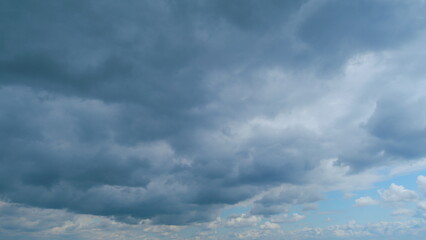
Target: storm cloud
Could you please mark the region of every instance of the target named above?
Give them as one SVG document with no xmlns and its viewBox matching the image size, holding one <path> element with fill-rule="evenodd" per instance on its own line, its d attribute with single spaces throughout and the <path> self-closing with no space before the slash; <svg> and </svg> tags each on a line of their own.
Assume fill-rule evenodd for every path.
<svg viewBox="0 0 426 240">
<path fill-rule="evenodd" d="M 313 176 L 323 160 L 334 159 L 337 166 L 350 168 L 349 175 L 392 162 L 415 160 L 426 156 L 423 146 L 426 141 L 424 95 L 419 89 L 417 96 L 403 92 L 423 86 L 421 64 L 404 65 L 394 58 L 386 58 L 388 52 L 407 59 L 405 44 L 416 39 L 423 39 L 425 18 L 419 18 L 426 9 L 422 1 L 339 1 L 335 0 L 305 1 L 174 1 L 170 0 L 150 1 L 5 1 L 0 3 L 0 196 L 11 202 L 40 208 L 65 209 L 71 212 L 111 217 L 123 221 L 148 219 L 157 224 L 187 224 L 215 219 L 219 211 L 225 207 L 265 194 L 255 202 L 252 214 L 267 215 L 284 212 L 287 204 L 310 204 L 322 199 L 321 189 L 312 190 Z M 377 66 L 398 65 L 405 69 L 388 84 L 382 84 L 396 74 L 386 68 L 371 75 L 352 74 L 364 62 Z M 279 192 L 264 193 L 279 186 L 284 186 Z M 409 82 L 403 87 L 398 87 L 400 82 Z M 309 188 L 310 194 L 300 193 Z"/>
</svg>

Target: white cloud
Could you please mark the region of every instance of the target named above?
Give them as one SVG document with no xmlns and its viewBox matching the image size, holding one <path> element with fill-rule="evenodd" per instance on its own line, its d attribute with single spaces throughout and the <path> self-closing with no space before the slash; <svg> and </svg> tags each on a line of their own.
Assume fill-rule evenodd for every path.
<svg viewBox="0 0 426 240">
<path fill-rule="evenodd" d="M 400 163 L 393 167 L 390 171 L 389 175 L 393 176 L 398 175 L 405 174 L 418 171 L 421 170 L 425 170 L 426 168 L 426 159 L 422 159 L 420 160 L 411 162 L 409 165 Z"/>
<path fill-rule="evenodd" d="M 249 230 L 241 233 L 237 233 L 233 234 L 238 238 L 241 239 L 245 239 L 249 238 L 250 239 L 259 237 L 261 235 L 260 231 L 254 230 Z"/>
<path fill-rule="evenodd" d="M 408 216 L 414 214 L 414 211 L 410 209 L 404 208 L 400 208 L 395 210 L 391 213 L 393 216 L 404 216 L 404 215 Z"/>
<path fill-rule="evenodd" d="M 351 192 L 348 192 L 344 193 L 344 194 L 343 198 L 346 199 L 350 199 L 355 196 L 355 194 Z"/>
<path fill-rule="evenodd" d="M 390 189 L 384 190 L 378 190 L 378 192 L 380 196 L 384 201 L 389 202 L 405 202 L 414 201 L 418 199 L 418 196 L 416 192 L 412 190 L 407 189 L 403 186 L 392 183 L 389 188 Z"/>
<path fill-rule="evenodd" d="M 310 211 L 317 210 L 319 207 L 317 203 L 306 203 L 308 204 L 304 204 L 302 210 L 303 211 Z"/>
<path fill-rule="evenodd" d="M 290 215 L 289 214 L 285 214 L 276 216 L 270 218 L 270 221 L 274 223 L 292 222 L 297 222 L 303 220 L 306 216 L 296 213 L 294 213 Z"/>
<path fill-rule="evenodd" d="M 281 228 L 279 224 L 275 223 L 273 223 L 268 221 L 263 224 L 259 226 L 261 227 L 259 228 L 263 229 L 267 229 L 276 230 Z"/>
<path fill-rule="evenodd" d="M 310 178 L 315 180 L 316 186 L 328 191 L 341 190 L 347 192 L 358 190 L 370 189 L 373 185 L 373 183 L 384 180 L 384 176 L 377 173 L 377 169 L 372 168 L 372 169 L 354 174 L 348 174 L 352 169 L 348 166 L 339 164 L 338 159 L 334 158 L 330 159 L 325 159 L 320 161 L 320 165 L 309 173 Z M 353 195 L 348 194 L 348 197 Z"/>
<path fill-rule="evenodd" d="M 395 239 L 404 239 L 408 238 L 413 239 L 421 239 L 417 236 L 424 236 L 426 229 L 425 220 L 411 220 L 413 221 L 401 222 L 383 222 L 363 224 L 358 224 L 351 220 L 348 224 L 338 225 L 334 225 L 323 228 L 313 228 L 305 227 L 305 228 L 296 230 L 283 232 L 283 236 L 285 236 L 289 239 L 335 239 L 335 237 L 344 237 L 344 239 L 384 239 L 388 239 L 391 235 Z M 415 236 L 414 238 L 410 238 L 409 236 Z"/>
<path fill-rule="evenodd" d="M 417 214 L 416 214 L 417 216 L 422 218 L 426 218 L 426 201 L 421 201 L 417 203 Z"/>
<path fill-rule="evenodd" d="M 375 205 L 379 203 L 378 201 L 373 199 L 369 196 L 365 196 L 367 197 L 361 197 L 355 200 L 355 206 L 362 206 Z"/>
<path fill-rule="evenodd" d="M 178 232 L 186 228 L 186 226 L 168 225 L 150 225 L 144 228 L 145 233 L 146 232 L 154 232 L 158 233 L 171 232 Z"/>
<path fill-rule="evenodd" d="M 419 202 L 417 206 L 420 210 L 425 211 L 426 211 L 426 201 L 422 201 L 420 202 Z"/>
<path fill-rule="evenodd" d="M 295 222 L 299 221 L 305 218 L 305 216 L 303 215 L 297 214 L 299 213 L 294 213 L 290 219 Z"/>
<path fill-rule="evenodd" d="M 255 226 L 261 221 L 261 217 L 252 215 L 251 216 L 244 214 L 242 214 L 242 215 L 228 219 L 225 224 L 228 227 L 234 227 L 232 228 L 239 227 L 250 227 Z"/>
<path fill-rule="evenodd" d="M 422 175 L 419 175 L 417 178 L 417 182 L 416 180 L 417 185 L 421 192 L 422 191 L 424 193 L 426 193 L 426 177 Z"/>
<path fill-rule="evenodd" d="M 137 224 L 127 224 L 122 222 L 118 222 L 106 217 L 72 213 L 64 210 L 44 209 L 31 207 L 0 201 L 0 239 L 14 239 L 14 237 L 7 232 L 11 229 L 17 229 L 18 231 L 11 234 L 18 234 L 26 239 L 64 239 L 60 237 L 65 235 L 72 239 L 102 239 L 106 240 L 125 239 L 159 239 L 152 236 L 153 233 L 158 233 L 164 235 L 171 235 L 178 232 L 186 227 L 183 226 L 152 225 L 150 221 L 142 221 Z M 32 238 L 36 236 L 43 236 L 43 238 Z"/>
</svg>

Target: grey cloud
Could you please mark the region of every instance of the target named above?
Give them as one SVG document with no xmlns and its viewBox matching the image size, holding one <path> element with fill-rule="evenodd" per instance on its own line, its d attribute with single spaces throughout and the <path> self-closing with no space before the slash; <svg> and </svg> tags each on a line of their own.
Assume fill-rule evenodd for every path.
<svg viewBox="0 0 426 240">
<path fill-rule="evenodd" d="M 240 172 L 239 181 L 246 182 L 254 184 L 258 183 L 262 184 L 263 181 L 267 182 L 302 182 L 305 180 L 300 177 L 299 173 L 308 171 L 312 169 L 318 164 L 317 160 L 322 158 L 322 149 L 315 144 L 317 140 L 314 134 L 296 129 L 289 129 L 280 137 L 256 134 L 256 139 L 245 148 L 252 150 L 246 154 L 249 154 L 253 161 L 243 162 L 239 168 Z M 258 159 L 262 159 L 261 163 Z"/>
<path fill-rule="evenodd" d="M 314 1 L 307 4 L 306 11 L 310 13 L 301 21 L 300 26 L 297 31 L 299 38 L 307 44 L 307 53 L 312 57 L 305 60 L 313 60 L 327 72 L 333 72 L 335 68 L 344 63 L 348 56 L 361 52 L 382 50 L 396 46 L 402 42 L 407 41 L 419 33 L 418 30 L 424 23 L 422 19 L 417 18 L 415 12 L 424 6 L 414 5 L 398 1 L 334 1 Z M 332 53 L 332 57 L 325 54 Z"/>
<path fill-rule="evenodd" d="M 149 238 L 157 235 L 155 231 L 164 233 L 176 231 L 173 227 L 168 228 L 162 225 L 158 226 L 154 226 L 147 222 L 142 222 L 131 224 L 127 224 L 103 217 L 71 213 L 64 210 L 58 210 L 35 208 L 7 202 L 0 202 L 0 237 L 4 239 L 11 239 L 15 240 L 22 239 L 79 239 L 116 239 L 117 235 L 124 236 L 128 238 Z"/>
<path fill-rule="evenodd" d="M 281 23 L 280 21 L 287 20 L 293 12 L 302 6 L 307 1 L 285 1 L 285 2 L 273 0 L 268 1 L 267 4 L 256 1 L 247 1 L 239 0 L 230 2 L 221 0 L 210 3 L 217 14 L 227 20 L 227 22 L 231 23 L 244 30 L 260 31 L 265 30 L 270 30 L 264 28 L 270 28 L 271 26 L 275 26 Z"/>
<path fill-rule="evenodd" d="M 289 211 L 289 206 L 284 204 L 278 203 L 280 204 L 274 205 L 265 205 L 261 203 L 256 203 L 251 210 L 250 213 L 254 215 L 258 215 L 269 216 L 290 212 Z"/>
<path fill-rule="evenodd" d="M 370 133 L 381 141 L 381 145 L 386 152 L 390 154 L 407 158 L 416 158 L 424 156 L 426 153 L 422 147 L 426 142 L 426 131 L 424 127 L 424 121 L 426 117 L 425 113 L 420 110 L 425 103 L 425 99 L 411 100 L 405 96 L 395 96 L 378 101 L 376 109 L 373 115 L 369 120 L 366 126 Z"/>
<path fill-rule="evenodd" d="M 266 195 L 259 200 L 256 201 L 251 213 L 257 215 L 264 215 L 266 216 L 279 214 L 284 213 L 289 211 L 289 206 L 298 204 L 312 204 L 319 201 L 323 198 L 320 192 L 316 189 L 312 187 L 285 186 L 284 186 L 281 189 L 267 193 Z"/>
<path fill-rule="evenodd" d="M 307 168 L 306 162 L 297 163 L 291 161 L 301 157 L 297 151 L 283 152 L 282 158 L 273 155 L 283 146 L 297 149 L 306 144 L 304 139 L 290 143 L 288 139 L 266 134 L 262 140 L 263 145 L 257 143 L 261 138 L 242 144 L 235 150 L 228 152 L 222 142 L 216 142 L 204 135 L 191 137 L 200 145 L 192 145 L 206 148 L 202 156 L 199 151 L 177 149 L 178 153 L 166 142 L 145 142 L 135 145 L 123 144 L 114 137 L 123 134 L 120 126 L 124 126 L 120 104 L 108 104 L 95 100 L 82 100 L 78 98 L 67 98 L 15 87 L 3 87 L 1 102 L 13 107 L 4 110 L 1 120 L 6 129 L 18 129 L 22 132 L 14 131 L 7 135 L 3 135 L 2 164 L 3 191 L 6 197 L 14 201 L 47 208 L 64 208 L 77 212 L 119 217 L 130 216 L 140 218 L 149 218 L 160 223 L 183 223 L 209 219 L 217 209 L 225 204 L 233 204 L 251 197 L 258 192 L 264 184 L 274 185 L 284 181 L 298 181 L 293 172 L 303 173 Z M 243 159 L 238 149 L 251 149 L 252 159 Z M 19 153 L 12 147 L 18 144 L 24 148 Z M 272 148 L 268 147 L 273 143 L 283 143 Z M 185 157 L 182 153 L 187 153 L 188 163 L 183 162 Z M 32 110 L 22 115 L 28 107 Z M 262 159 L 265 163 L 259 163 L 257 159 Z M 223 150 L 214 154 L 213 150 Z M 27 123 L 32 123 L 25 128 Z"/>
<path fill-rule="evenodd" d="M 366 131 L 368 135 L 365 139 L 365 143 L 358 147 L 354 147 L 353 152 L 348 152 L 340 157 L 340 161 L 348 163 L 352 165 L 354 169 L 364 169 L 387 161 L 391 161 L 417 159 L 425 156 L 424 146 L 426 138 L 424 126 L 425 114 L 421 109 L 425 102 L 424 97 L 411 97 L 404 94 L 391 94 L 385 96 L 378 100 L 374 111 L 366 123 L 362 126 Z"/>
<path fill-rule="evenodd" d="M 39 233 L 55 227 L 59 227 L 66 221 L 73 220 L 73 216 L 62 212 L 50 210 L 43 210 L 32 208 L 26 208 L 18 205 L 5 202 L 1 202 L 0 207 L 1 216 L 0 220 L 1 224 L 1 230 L 0 237 L 8 239 L 24 239 L 31 235 L 35 239 L 43 239 L 43 236 L 37 238 L 34 233 Z"/>
<path fill-rule="evenodd" d="M 302 185 L 314 180 L 306 178 L 306 173 L 318 166 L 319 160 L 336 156 L 334 148 L 318 143 L 328 139 L 314 131 L 298 126 L 275 128 L 251 123 L 252 119 L 274 118 L 282 112 L 289 115 L 300 107 L 315 102 L 332 81 L 319 74 L 326 64 L 335 73 L 354 54 L 369 50 L 381 50 L 403 44 L 419 27 L 408 23 L 412 18 L 401 21 L 401 17 L 416 7 L 375 1 L 368 5 L 363 2 L 354 10 L 353 2 L 323 1 L 317 6 L 313 1 L 197 1 L 129 1 L 125 3 L 113 1 L 59 2 L 20 1 L 3 1 L 0 5 L 0 51 L 0 128 L 2 133 L 0 139 L 0 195 L 12 201 L 45 208 L 60 208 L 75 212 L 109 216 L 126 221 L 137 219 L 150 219 L 156 223 L 181 224 L 211 220 L 224 205 L 246 200 L 270 188 L 286 183 Z M 318 201 L 320 195 L 308 196 L 290 191 L 285 191 L 274 197 L 267 197 L 257 202 L 254 211 L 258 214 L 281 211 L 283 204 L 302 204 Z M 380 105 L 368 124 L 366 130 L 378 138 L 383 137 L 378 122 L 387 109 Z M 399 150 L 379 142 L 395 155 L 407 155 L 411 149 Z M 392 28 L 383 25 L 385 21 L 401 24 Z M 353 23 L 357 26 L 353 32 L 344 27 Z M 397 128 L 387 133 L 400 137 Z M 376 20 L 375 13 L 379 8 L 384 10 Z M 348 42 L 357 47 L 350 49 Z M 355 165 L 352 161 L 341 161 Z"/>
</svg>

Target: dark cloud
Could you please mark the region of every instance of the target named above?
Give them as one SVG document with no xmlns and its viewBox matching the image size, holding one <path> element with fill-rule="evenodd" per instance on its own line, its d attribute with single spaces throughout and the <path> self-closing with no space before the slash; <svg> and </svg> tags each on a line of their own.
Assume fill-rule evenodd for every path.
<svg viewBox="0 0 426 240">
<path fill-rule="evenodd" d="M 280 189 L 268 193 L 259 200 L 256 201 L 251 213 L 257 215 L 262 215 L 267 216 L 285 213 L 289 211 L 289 206 L 294 205 L 311 204 L 323 199 L 321 193 L 314 187 L 285 186 Z"/>
<path fill-rule="evenodd" d="M 319 160 L 337 156 L 339 143 L 330 144 L 330 137 L 309 127 L 283 123 L 300 109 L 318 101 L 338 80 L 320 74 L 327 68 L 330 75 L 339 72 L 348 59 L 365 51 L 382 50 L 401 45 L 416 34 L 420 20 L 406 13 L 423 9 L 406 3 L 321 1 L 128 1 L 124 2 L 112 1 L 27 1 L 4 1 L 0 3 L 0 144 L 0 195 L 14 202 L 45 208 L 60 208 L 74 212 L 108 216 L 125 221 L 137 219 L 151 219 L 154 223 L 181 224 L 210 220 L 225 205 L 247 200 L 265 190 L 286 183 L 302 185 L 316 180 L 306 178 L 308 172 L 319 166 Z M 404 139 L 421 145 L 422 141 L 419 124 L 413 129 L 405 129 L 402 124 L 413 119 L 393 119 L 399 123 L 381 124 L 383 118 L 397 114 L 381 102 L 364 129 L 373 136 L 384 140 L 365 147 L 375 149 L 380 146 L 390 154 L 407 158 L 422 156 L 423 152 L 397 141 Z M 266 197 L 255 205 L 255 214 L 271 214 L 281 209 L 281 204 L 303 204 L 317 201 L 319 196 L 307 196 L 285 191 L 274 199 Z M 341 162 L 355 166 L 360 162 L 358 157 L 348 161 L 342 157 Z M 414 117 L 415 111 L 406 113 Z M 351 157 L 346 151 L 342 156 Z"/>
<path fill-rule="evenodd" d="M 364 126 L 368 134 L 364 144 L 354 149 L 355 151 L 341 157 L 341 160 L 350 163 L 354 169 L 362 169 L 388 161 L 418 159 L 426 156 L 426 151 L 422 147 L 426 142 L 426 135 L 424 123 L 426 117 L 424 112 L 420 110 L 425 103 L 424 97 L 407 96 L 404 94 L 392 94 L 382 98 L 377 102 L 375 110 Z"/>
<path fill-rule="evenodd" d="M 371 134 L 380 140 L 380 147 L 388 154 L 410 159 L 424 157 L 426 152 L 422 147 L 426 142 L 426 131 L 424 123 L 426 116 L 424 112 L 420 110 L 426 102 L 424 98 L 418 99 L 410 99 L 405 96 L 391 96 L 378 102 L 374 113 L 367 123 L 366 127 Z"/>
<path fill-rule="evenodd" d="M 415 13 L 419 9 L 414 9 L 412 4 L 398 1 L 343 1 L 334 0 L 330 1 L 321 1 L 313 2 L 305 9 L 309 13 L 301 22 L 297 32 L 300 39 L 307 44 L 306 54 L 309 54 L 307 61 L 313 61 L 327 72 L 334 72 L 336 68 L 344 64 L 347 57 L 355 53 L 370 51 L 378 51 L 394 47 L 412 38 L 418 33 L 419 25 L 424 24 L 423 20 L 416 17 Z M 425 7 L 417 5 L 415 7 Z"/>
</svg>

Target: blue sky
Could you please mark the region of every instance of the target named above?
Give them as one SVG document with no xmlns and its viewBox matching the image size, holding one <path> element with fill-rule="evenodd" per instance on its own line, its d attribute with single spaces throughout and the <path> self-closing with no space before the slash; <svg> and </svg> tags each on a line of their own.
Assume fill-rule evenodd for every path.
<svg viewBox="0 0 426 240">
<path fill-rule="evenodd" d="M 377 0 L 342 1 L 338 0 L 231 0 L 158 0 L 18 1 L 0 1 L 0 239 L 64 239 L 283 239 L 294 240 L 356 239 L 387 240 L 398 239 L 421 240 L 426 234 L 426 112 L 424 107 L 426 103 L 426 34 L 425 1 Z"/>
</svg>

